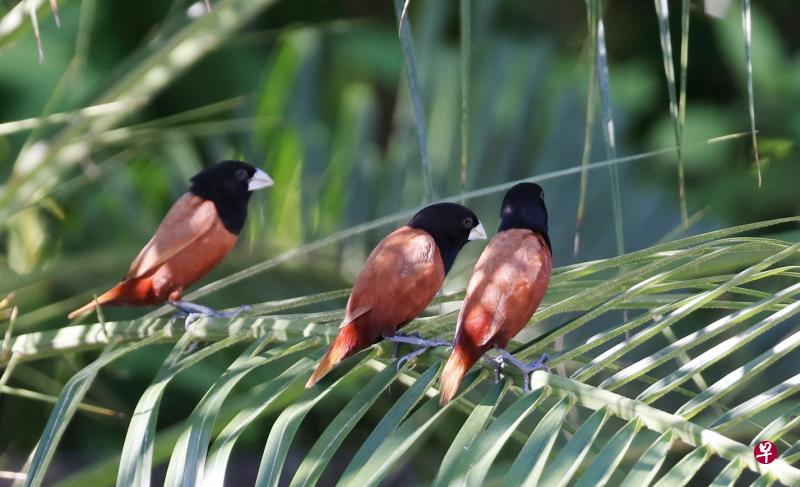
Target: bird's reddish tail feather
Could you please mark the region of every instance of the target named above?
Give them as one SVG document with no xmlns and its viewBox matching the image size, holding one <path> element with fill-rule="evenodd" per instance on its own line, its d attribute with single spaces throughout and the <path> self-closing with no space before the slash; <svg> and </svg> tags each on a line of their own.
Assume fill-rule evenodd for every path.
<svg viewBox="0 0 800 487">
<path fill-rule="evenodd" d="M 73 319 L 79 316 L 81 316 L 95 309 L 97 305 L 109 304 L 113 302 L 130 291 L 130 281 L 125 281 L 121 282 L 108 291 L 97 297 L 98 298 L 72 312 L 68 316 L 69 319 Z"/>
<path fill-rule="evenodd" d="M 440 405 L 444 405 L 451 401 L 456 394 L 464 376 L 481 355 L 481 351 L 459 342 L 454 348 L 445 366 L 441 376 L 440 385 Z"/>
<path fill-rule="evenodd" d="M 325 376 L 331 369 L 337 365 L 343 360 L 357 351 L 358 336 L 357 331 L 353 323 L 351 323 L 342 328 L 337 336 L 332 343 L 328 350 L 307 382 L 305 387 L 310 388 Z"/>
</svg>

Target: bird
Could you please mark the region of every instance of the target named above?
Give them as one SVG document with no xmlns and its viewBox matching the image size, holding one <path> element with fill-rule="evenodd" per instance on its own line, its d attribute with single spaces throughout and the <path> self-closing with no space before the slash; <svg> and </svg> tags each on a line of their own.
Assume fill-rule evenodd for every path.
<svg viewBox="0 0 800 487">
<path fill-rule="evenodd" d="M 423 311 L 435 296 L 461 248 L 469 241 L 486 238 L 484 227 L 473 212 L 462 205 L 451 203 L 440 203 L 427 206 L 414 215 L 408 223 L 389 234 L 373 249 L 357 278 L 348 300 L 339 332 L 306 384 L 306 388 L 311 387 L 344 359 L 383 339 L 421 346 L 419 350 L 400 359 L 398 366 L 430 347 L 449 346 L 449 342 L 438 340 L 427 340 L 417 337 L 401 335 L 396 332 Z"/>
<path fill-rule="evenodd" d="M 232 249 L 246 221 L 248 203 L 253 192 L 270 186 L 274 183 L 267 173 L 244 162 L 235 160 L 224 160 L 199 172 L 190 179 L 190 188 L 172 206 L 151 238 L 131 264 L 123 280 L 91 302 L 70 313 L 68 317 L 72 319 L 94 310 L 97 305 L 114 306 L 149 306 L 169 302 L 188 314 L 200 311 L 213 312 L 209 308 L 180 300 L 185 289 L 211 271 Z"/>
<path fill-rule="evenodd" d="M 445 405 L 454 397 L 464 376 L 473 364 L 490 349 L 495 348 L 500 355 L 490 361 L 495 369 L 495 380 L 499 382 L 499 369 L 505 361 L 519 368 L 523 373 L 525 391 L 529 390 L 530 374 L 535 370 L 545 368 L 546 354 L 527 365 L 505 350 L 508 342 L 524 328 L 536 311 L 548 287 L 552 269 L 552 249 L 548 232 L 548 217 L 542 188 L 538 184 L 526 182 L 515 185 L 505 195 L 501 208 L 501 222 L 497 233 L 483 251 L 469 280 L 464 301 L 457 319 L 453 349 L 443 370 L 440 382 L 440 404 Z"/>
</svg>

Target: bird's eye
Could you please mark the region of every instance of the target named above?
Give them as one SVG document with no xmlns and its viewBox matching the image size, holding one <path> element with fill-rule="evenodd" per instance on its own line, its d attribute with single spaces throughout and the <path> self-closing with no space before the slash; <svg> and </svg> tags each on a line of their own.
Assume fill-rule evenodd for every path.
<svg viewBox="0 0 800 487">
<path fill-rule="evenodd" d="M 462 223 L 465 228 L 471 229 L 474 225 L 473 219 L 470 217 L 466 217 L 463 221 Z"/>
<path fill-rule="evenodd" d="M 241 181 L 248 179 L 248 175 L 247 171 L 243 169 L 240 169 L 236 171 L 236 178 L 239 180 L 243 180 Z"/>
<path fill-rule="evenodd" d="M 544 200 L 545 193 L 543 192 L 545 191 L 541 191 L 539 195 L 542 200 Z"/>
</svg>

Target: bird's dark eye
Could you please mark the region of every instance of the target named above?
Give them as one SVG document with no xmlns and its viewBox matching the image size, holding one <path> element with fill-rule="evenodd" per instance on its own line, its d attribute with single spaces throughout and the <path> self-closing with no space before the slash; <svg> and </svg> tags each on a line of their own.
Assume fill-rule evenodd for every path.
<svg viewBox="0 0 800 487">
<path fill-rule="evenodd" d="M 545 193 L 543 192 L 545 191 L 541 191 L 539 195 L 542 200 L 544 200 Z"/>
<path fill-rule="evenodd" d="M 243 180 L 241 181 L 248 179 L 248 175 L 247 171 L 243 169 L 240 169 L 236 171 L 236 178 L 239 180 Z"/>
<path fill-rule="evenodd" d="M 462 223 L 465 228 L 471 229 L 474 225 L 473 219 L 470 217 L 466 217 L 463 221 Z"/>
</svg>

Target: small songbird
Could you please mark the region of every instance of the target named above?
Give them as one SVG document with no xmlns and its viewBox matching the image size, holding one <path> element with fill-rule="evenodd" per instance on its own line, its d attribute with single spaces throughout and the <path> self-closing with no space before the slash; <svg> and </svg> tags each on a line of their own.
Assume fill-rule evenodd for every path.
<svg viewBox="0 0 800 487">
<path fill-rule="evenodd" d="M 429 347 L 450 345 L 446 342 L 402 336 L 396 332 L 423 311 L 435 296 L 461 248 L 470 240 L 486 238 L 484 228 L 474 213 L 466 207 L 451 203 L 441 203 L 428 206 L 420 211 L 404 226 L 396 230 L 383 239 L 370 254 L 352 289 L 338 335 L 306 384 L 307 388 L 312 386 L 344 359 L 384 338 L 399 343 L 408 343 L 422 346 L 419 350 L 400 360 L 399 365 L 410 356 L 415 356 Z"/>
<path fill-rule="evenodd" d="M 443 406 L 453 398 L 464 376 L 473 364 L 491 348 L 495 347 L 500 355 L 491 361 L 495 369 L 495 378 L 499 381 L 499 369 L 507 361 L 521 370 L 525 379 L 525 391 L 529 389 L 530 373 L 544 367 L 547 355 L 527 365 L 505 350 L 508 342 L 526 326 L 542 300 L 550 280 L 552 265 L 551 248 L 548 232 L 548 219 L 542 187 L 533 183 L 520 183 L 511 188 L 505 196 L 501 210 L 501 223 L 497 234 L 486 247 L 475 266 L 457 322 L 457 329 L 452 352 L 442 373 L 440 402 Z"/>
<path fill-rule="evenodd" d="M 99 304 L 110 306 L 149 306 L 169 301 L 180 308 L 180 300 L 185 289 L 211 271 L 232 249 L 246 220 L 248 201 L 254 191 L 271 186 L 273 182 L 265 172 L 240 161 L 227 160 L 218 163 L 192 176 L 189 190 L 174 203 L 151 239 L 132 263 L 125 278 L 118 284 L 91 302 L 69 314 L 70 320 L 91 311 Z M 187 312 L 192 312 L 204 306 L 188 306 Z"/>
</svg>

